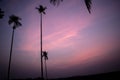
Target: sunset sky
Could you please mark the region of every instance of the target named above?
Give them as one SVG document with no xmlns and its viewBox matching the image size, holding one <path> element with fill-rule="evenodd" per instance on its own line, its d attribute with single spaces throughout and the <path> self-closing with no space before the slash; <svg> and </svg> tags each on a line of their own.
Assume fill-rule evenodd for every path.
<svg viewBox="0 0 120 80">
<path fill-rule="evenodd" d="M 33 77 L 31 78 L 40 77 L 40 41 L 40 16 L 38 12 L 35 8 L 39 6 L 39 5 L 43 5 L 47 7 L 46 11 L 46 15 L 43 15 L 43 50 L 49 51 L 48 52 L 48 56 L 49 58 L 47 62 L 48 70 L 48 77 L 51 78 L 66 77 L 80 75 L 84 75 L 116 71 L 120 70 L 120 14 L 120 0 L 92 0 L 92 7 L 91 14 L 88 12 L 84 3 L 84 0 L 65 0 L 58 6 L 54 6 L 50 4 L 49 0 L 0 0 L 0 7 L 4 12 L 5 10 L 5 15 L 3 19 L 0 19 L 0 79 L 4 79 L 7 75 L 7 71 L 10 48 L 12 33 L 12 26 L 8 25 L 9 16 L 13 14 L 14 14 L 22 18 L 21 22 L 22 26 L 16 29 L 15 31 L 13 51 L 12 57 L 11 70 L 11 78 L 26 78 Z"/>
</svg>

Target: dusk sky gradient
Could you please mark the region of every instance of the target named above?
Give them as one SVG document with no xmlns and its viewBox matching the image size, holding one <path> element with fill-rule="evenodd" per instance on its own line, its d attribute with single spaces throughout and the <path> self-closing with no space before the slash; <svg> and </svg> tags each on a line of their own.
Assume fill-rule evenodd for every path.
<svg viewBox="0 0 120 80">
<path fill-rule="evenodd" d="M 43 50 L 49 51 L 48 52 L 48 56 L 49 58 L 47 62 L 48 70 L 48 78 L 66 77 L 80 75 L 84 75 L 100 73 L 107 72 L 116 71 L 120 70 L 120 0 L 92 0 L 92 7 L 91 14 L 88 12 L 83 0 L 65 0 L 58 6 L 54 6 L 50 4 L 49 0 L 0 0 L 0 7 L 4 12 L 5 10 L 5 15 L 3 19 L 0 19 L 0 79 L 5 78 L 7 75 L 7 71 L 9 55 L 12 33 L 12 27 L 8 25 L 9 16 L 13 14 L 14 14 L 22 18 L 21 22 L 22 26 L 16 29 L 15 32 L 13 51 L 12 57 L 11 72 L 11 78 L 17 78 L 40 77 L 40 42 L 39 44 L 40 36 L 39 32 L 40 26 L 40 16 L 38 12 L 35 8 L 39 6 L 39 5 L 43 5 L 47 7 L 46 11 L 46 15 L 43 15 Z"/>
</svg>

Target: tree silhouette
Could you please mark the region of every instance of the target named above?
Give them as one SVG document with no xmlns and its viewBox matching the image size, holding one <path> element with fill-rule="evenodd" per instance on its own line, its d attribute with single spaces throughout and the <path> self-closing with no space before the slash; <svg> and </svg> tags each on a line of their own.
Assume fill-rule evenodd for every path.
<svg viewBox="0 0 120 80">
<path fill-rule="evenodd" d="M 1 7 L 0 10 L 0 19 L 2 19 L 4 15 L 4 11 L 1 10 Z"/>
<path fill-rule="evenodd" d="M 40 43 L 41 49 L 40 47 L 41 53 L 41 78 L 44 79 L 43 76 L 43 65 L 42 52 L 42 14 L 46 14 L 45 11 L 47 8 L 42 6 L 41 4 L 39 7 L 40 8 L 36 8 L 40 14 L 40 18 L 41 22 L 40 27 L 40 35 L 41 33 L 40 38 Z"/>
<path fill-rule="evenodd" d="M 45 67 L 45 71 L 46 75 L 45 73 L 46 77 L 46 80 L 48 79 L 47 72 L 47 65 L 46 60 L 48 60 L 48 52 L 44 51 L 43 52 L 44 61 Z"/>
<path fill-rule="evenodd" d="M 91 10 L 92 0 L 84 0 L 86 6 L 89 12 L 90 14 L 91 12 Z M 59 3 L 63 1 L 64 0 L 50 0 L 50 3 L 54 5 L 58 5 Z"/>
<path fill-rule="evenodd" d="M 10 53 L 9 61 L 8 72 L 8 80 L 10 79 L 10 73 L 11 63 L 12 51 L 13 45 L 14 33 L 15 29 L 19 27 L 20 26 L 22 26 L 22 24 L 18 21 L 22 19 L 17 16 L 13 15 L 12 14 L 9 18 L 8 24 L 10 25 L 13 24 L 12 29 L 13 29 L 12 34 L 11 44 Z"/>
<path fill-rule="evenodd" d="M 58 4 L 64 0 L 50 0 L 50 4 L 51 3 L 54 5 L 60 5 Z"/>
<path fill-rule="evenodd" d="M 91 6 L 92 2 L 91 1 L 93 0 L 84 0 L 84 1 L 89 12 L 90 14 L 91 12 Z"/>
</svg>

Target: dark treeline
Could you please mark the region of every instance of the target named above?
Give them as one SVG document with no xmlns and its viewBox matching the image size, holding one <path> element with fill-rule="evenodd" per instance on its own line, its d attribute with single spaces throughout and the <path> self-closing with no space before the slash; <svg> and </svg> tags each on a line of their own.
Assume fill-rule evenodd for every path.
<svg viewBox="0 0 120 80">
<path fill-rule="evenodd" d="M 81 76 L 77 76 L 64 78 L 48 79 L 46 80 L 120 80 L 120 71 L 118 71 L 114 72 L 104 73 L 91 75 Z M 26 78 L 28 79 L 11 79 L 14 80 L 43 80 L 40 78 L 32 78 L 34 79 L 30 78 Z"/>
</svg>

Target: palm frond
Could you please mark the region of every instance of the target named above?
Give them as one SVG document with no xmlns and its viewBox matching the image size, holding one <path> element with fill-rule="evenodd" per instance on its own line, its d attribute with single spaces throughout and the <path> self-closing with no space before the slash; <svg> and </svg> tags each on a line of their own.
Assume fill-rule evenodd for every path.
<svg viewBox="0 0 120 80">
<path fill-rule="evenodd" d="M 40 14 L 41 13 L 46 14 L 45 11 L 47 8 L 48 7 L 44 7 L 41 5 L 39 5 L 39 9 L 37 6 L 36 8 Z"/>
<path fill-rule="evenodd" d="M 12 24 L 13 22 L 13 27 L 14 29 L 20 26 L 22 26 L 22 24 L 18 21 L 22 19 L 17 16 L 13 15 L 12 14 L 9 18 L 8 24 Z"/>
<path fill-rule="evenodd" d="M 61 1 L 62 2 L 64 0 L 50 0 L 50 3 L 54 5 L 55 7 L 55 5 L 59 5 Z"/>
<path fill-rule="evenodd" d="M 89 12 L 90 14 L 91 12 L 91 10 L 92 0 L 84 0 L 86 6 Z M 50 3 L 54 5 L 55 7 L 55 5 L 59 5 L 61 1 L 62 2 L 64 0 L 50 0 Z"/>
<path fill-rule="evenodd" d="M 10 18 L 8 22 L 9 25 L 13 23 L 13 22 Z"/>
<path fill-rule="evenodd" d="M 4 11 L 1 10 L 1 7 L 0 10 L 0 19 L 2 19 L 4 15 Z"/>
<path fill-rule="evenodd" d="M 19 22 L 17 22 L 15 23 L 17 27 L 21 26 L 23 25 Z"/>
<path fill-rule="evenodd" d="M 43 56 L 45 60 L 48 60 L 48 52 L 44 51 L 43 52 Z"/>
<path fill-rule="evenodd" d="M 91 10 L 92 0 L 84 0 L 84 1 L 89 12 L 90 14 L 91 12 Z"/>
</svg>

